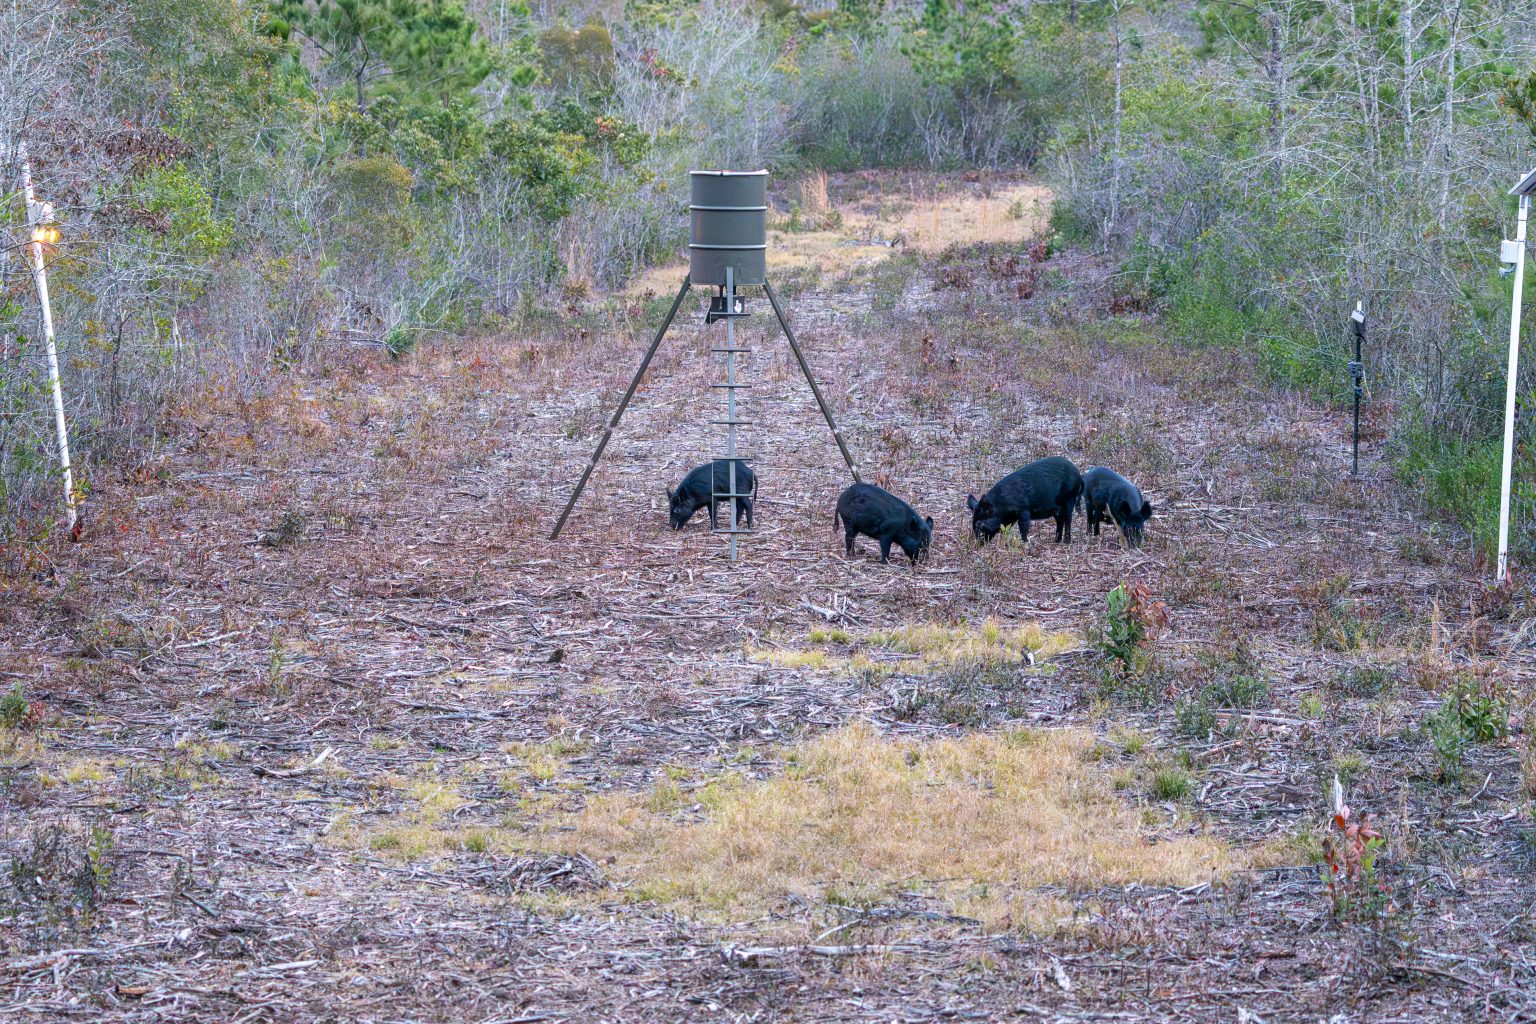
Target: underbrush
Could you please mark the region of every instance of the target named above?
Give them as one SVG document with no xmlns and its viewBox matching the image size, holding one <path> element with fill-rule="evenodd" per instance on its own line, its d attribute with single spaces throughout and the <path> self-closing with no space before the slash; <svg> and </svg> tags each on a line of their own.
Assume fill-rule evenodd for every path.
<svg viewBox="0 0 1536 1024">
<path fill-rule="evenodd" d="M 1168 336 L 1192 345 L 1245 348 L 1259 351 L 1264 372 L 1275 384 L 1330 404 L 1343 402 L 1349 393 L 1344 367 L 1350 357 L 1342 340 L 1336 346 L 1321 341 L 1303 325 L 1299 311 L 1280 301 L 1260 301 L 1235 277 L 1244 271 L 1209 252 L 1199 255 L 1158 253 L 1139 245 L 1128 256 L 1122 271 L 1124 278 L 1160 306 Z"/>
<path fill-rule="evenodd" d="M 1355 355 L 1342 315 L 1336 332 L 1326 331 L 1312 314 L 1284 296 L 1255 291 L 1251 280 L 1261 269 L 1232 262 L 1219 246 L 1192 247 L 1187 251 L 1161 251 L 1138 241 L 1124 256 L 1116 288 L 1136 304 L 1155 308 L 1161 327 L 1151 335 L 1175 340 L 1178 345 L 1254 352 L 1264 377 L 1275 386 L 1344 410 L 1352 398 L 1348 365 Z M 1435 389 L 1414 380 L 1411 370 L 1393 365 L 1394 356 L 1370 330 L 1389 331 L 1390 326 L 1371 324 L 1365 355 L 1369 400 L 1387 397 L 1394 383 L 1410 383 L 1408 413 L 1395 427 L 1386 453 L 1400 480 L 1422 495 L 1429 508 L 1466 529 L 1479 551 L 1490 555 L 1496 547 L 1502 443 L 1496 404 L 1501 406 L 1502 384 L 1489 388 L 1486 374 L 1456 382 L 1472 372 L 1466 366 L 1481 365 L 1476 342 L 1466 339 L 1442 343 L 1457 351 L 1438 386 L 1455 389 L 1435 399 Z M 1511 548 L 1518 552 L 1536 545 L 1536 488 L 1519 483 L 1536 477 L 1536 459 L 1530 445 L 1517 441 Z M 1054 222 L 1059 228 L 1071 220 L 1058 209 Z"/>
<path fill-rule="evenodd" d="M 0 920 L 30 945 L 47 945 L 70 933 L 89 928 L 111 884 L 116 858 L 114 833 L 103 824 L 88 825 L 72 822 L 52 822 L 33 826 L 26 835 L 6 842 L 7 866 L 0 884 Z"/>
<path fill-rule="evenodd" d="M 1397 440 L 1401 452 L 1396 465 L 1401 481 L 1423 495 L 1426 504 L 1466 529 L 1479 550 L 1491 554 L 1496 550 L 1501 476 L 1502 438 L 1494 436 L 1472 441 L 1433 431 L 1419 423 L 1402 430 Z M 1536 527 L 1536 491 L 1529 483 L 1517 484 L 1512 495 L 1511 521 L 1515 534 L 1512 543 L 1529 548 L 1534 539 L 1530 531 Z M 1530 481 L 1536 468 L 1530 455 L 1522 453 L 1514 475 L 1516 481 Z"/>
</svg>

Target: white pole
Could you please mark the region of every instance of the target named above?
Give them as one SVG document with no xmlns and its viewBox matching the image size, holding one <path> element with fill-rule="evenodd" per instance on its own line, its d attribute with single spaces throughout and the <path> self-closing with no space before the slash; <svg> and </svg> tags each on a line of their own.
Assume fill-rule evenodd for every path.
<svg viewBox="0 0 1536 1024">
<path fill-rule="evenodd" d="M 1529 194 L 1521 194 L 1519 198 L 1517 226 L 1510 335 L 1506 388 L 1505 423 L 1503 442 L 1496 585 L 1508 580 L 1508 542 L 1511 494 L 1520 328 L 1527 240 L 1527 223 L 1530 206 Z"/>
<path fill-rule="evenodd" d="M 40 303 L 53 404 L 59 458 L 62 470 L 67 521 L 72 537 L 77 523 L 76 502 L 68 440 L 67 427 L 44 259 L 43 231 L 51 217 L 51 211 L 36 201 L 28 154 L 24 143 L 19 146 L 24 193 L 31 236 L 28 246 L 31 257 L 33 276 Z"/>
</svg>

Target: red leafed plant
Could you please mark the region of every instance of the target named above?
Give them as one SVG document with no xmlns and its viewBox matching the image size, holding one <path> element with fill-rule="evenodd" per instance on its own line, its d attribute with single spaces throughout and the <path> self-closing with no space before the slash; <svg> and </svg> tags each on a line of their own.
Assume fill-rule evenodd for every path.
<svg viewBox="0 0 1536 1024">
<path fill-rule="evenodd" d="M 1362 814 L 1358 820 L 1351 820 L 1351 809 L 1345 804 L 1342 785 L 1336 775 L 1333 781 L 1333 800 L 1332 829 L 1324 840 L 1324 877 L 1336 917 L 1342 917 L 1358 913 L 1371 913 L 1387 907 L 1388 896 L 1386 886 L 1377 876 L 1376 861 L 1384 841 L 1382 834 L 1372 825 L 1369 814 Z"/>
<path fill-rule="evenodd" d="M 1145 666 L 1151 641 L 1168 624 L 1168 612 L 1164 603 L 1153 601 L 1147 587 L 1143 583 L 1123 584 L 1108 593 L 1106 612 L 1093 637 L 1095 644 L 1109 661 L 1113 674 L 1122 679 L 1137 675 Z"/>
<path fill-rule="evenodd" d="M 1167 626 L 1169 619 L 1168 611 L 1164 602 L 1152 600 L 1149 590 L 1145 584 L 1139 582 L 1132 585 L 1130 591 L 1131 600 L 1130 612 L 1142 621 L 1150 637 Z"/>
<path fill-rule="evenodd" d="M 650 77 L 664 81 L 683 83 L 687 80 L 682 72 L 664 62 L 653 49 L 647 49 L 640 54 L 638 58 L 639 63 L 645 68 Z"/>
</svg>

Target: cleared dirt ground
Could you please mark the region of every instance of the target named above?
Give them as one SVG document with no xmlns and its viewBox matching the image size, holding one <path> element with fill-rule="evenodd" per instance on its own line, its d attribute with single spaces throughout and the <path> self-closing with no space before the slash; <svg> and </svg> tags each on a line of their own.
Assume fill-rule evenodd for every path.
<svg viewBox="0 0 1536 1024">
<path fill-rule="evenodd" d="M 843 557 L 831 510 L 847 473 L 763 300 L 748 323 L 748 443 L 759 477 L 758 530 L 733 566 L 701 520 L 670 532 L 662 489 L 719 448 L 716 378 L 698 302 L 689 302 L 562 538 L 546 536 L 664 307 L 639 295 L 588 304 L 506 335 L 436 345 L 398 361 L 361 349 L 254 402 L 212 389 L 176 412 L 164 457 L 96 484 L 86 542 L 5 550 L 0 677 L 28 698 L 1 732 L 0 838 L 12 869 L 0 882 L 0 1021 L 848 1021 L 1011 1020 L 1514 1021 L 1536 1019 L 1532 829 L 1523 726 L 1535 661 L 1528 595 L 1487 591 L 1464 539 L 1429 520 L 1382 460 L 1391 409 L 1370 408 L 1361 478 L 1348 478 L 1342 413 L 1272 389 L 1244 355 L 1183 346 L 1121 300 L 1091 257 L 1005 241 L 932 253 L 887 246 L 878 260 L 854 237 L 846 259 L 784 266 L 786 304 L 865 472 L 936 518 L 933 557 L 920 567 Z M 1145 549 L 1127 552 L 1108 534 L 1056 546 L 1047 529 L 976 548 L 964 500 L 1027 460 L 1053 453 L 1120 469 L 1158 506 Z M 1352 911 L 1336 913 L 1318 873 L 1334 775 L 1385 836 L 1376 880 Z M 1115 679 L 1091 641 L 1112 587 L 1139 583 L 1168 616 L 1134 673 Z M 1438 756 L 1424 722 L 1454 688 L 1508 705 L 1511 732 Z M 829 209 L 859 210 L 902 183 L 859 175 L 830 182 Z M 1025 188 L 1018 182 L 948 180 L 948 196 Z"/>
</svg>

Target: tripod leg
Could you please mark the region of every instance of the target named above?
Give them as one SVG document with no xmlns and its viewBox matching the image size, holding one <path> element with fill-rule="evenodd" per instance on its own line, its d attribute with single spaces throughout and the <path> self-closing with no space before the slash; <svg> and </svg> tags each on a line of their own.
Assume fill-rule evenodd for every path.
<svg viewBox="0 0 1536 1024">
<path fill-rule="evenodd" d="M 691 287 L 691 275 L 687 275 L 684 280 L 671 308 L 643 358 L 627 390 L 612 417 L 550 536 L 551 540 L 558 538 L 574 506 L 582 493 L 644 375 L 664 336 L 674 319 L 683 300 Z"/>
<path fill-rule="evenodd" d="M 811 390 L 856 483 L 861 481 L 853 459 L 816 381 L 806 358 L 796 339 L 771 285 L 765 278 L 763 286 L 791 348 L 810 386 Z"/>
</svg>

